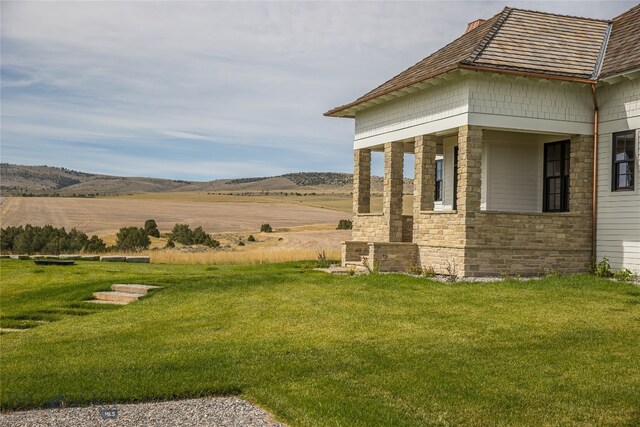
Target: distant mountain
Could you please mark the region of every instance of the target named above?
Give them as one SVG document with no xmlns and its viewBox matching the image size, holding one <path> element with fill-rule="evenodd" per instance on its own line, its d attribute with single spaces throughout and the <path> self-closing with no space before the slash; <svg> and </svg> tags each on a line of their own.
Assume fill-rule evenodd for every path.
<svg viewBox="0 0 640 427">
<path fill-rule="evenodd" d="M 292 173 L 279 176 L 216 180 L 205 182 L 136 177 L 123 177 L 80 172 L 64 168 L 47 166 L 28 166 L 0 163 L 0 191 L 2 195 L 40 195 L 81 196 L 85 197 L 153 192 L 185 192 L 190 191 L 213 192 L 251 192 L 274 191 L 311 191 L 328 192 L 332 191 L 349 192 L 352 188 L 352 174 L 327 172 L 308 172 Z M 382 191 L 382 178 L 373 177 L 372 186 L 374 191 Z"/>
</svg>

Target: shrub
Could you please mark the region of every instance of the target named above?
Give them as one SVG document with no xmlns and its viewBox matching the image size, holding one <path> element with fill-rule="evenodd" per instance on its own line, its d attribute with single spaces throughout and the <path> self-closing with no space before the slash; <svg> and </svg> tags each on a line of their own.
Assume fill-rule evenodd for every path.
<svg viewBox="0 0 640 427">
<path fill-rule="evenodd" d="M 122 227 L 116 235 L 116 249 L 128 251 L 129 250 L 136 251 L 144 249 L 147 249 L 151 242 L 144 228 L 130 227 Z"/>
<path fill-rule="evenodd" d="M 614 278 L 619 281 L 627 283 L 631 282 L 635 282 L 638 278 L 638 275 L 628 269 L 624 268 L 614 273 Z"/>
<path fill-rule="evenodd" d="M 247 239 L 247 241 L 251 242 L 255 242 L 256 240 L 253 235 L 249 235 Z"/>
<path fill-rule="evenodd" d="M 260 232 L 271 233 L 273 230 L 269 223 L 265 224 L 262 224 L 260 228 Z"/>
<path fill-rule="evenodd" d="M 175 246 L 175 244 L 173 240 L 171 239 L 169 239 L 166 244 L 165 247 L 166 248 L 174 248 Z"/>
<path fill-rule="evenodd" d="M 170 239 L 174 241 L 185 245 L 189 245 L 193 244 L 193 239 L 192 232 L 187 224 L 175 224 L 170 235 Z"/>
<path fill-rule="evenodd" d="M 214 239 L 199 226 L 193 230 L 192 234 L 192 238 L 193 244 L 198 244 L 203 245 L 214 248 L 220 246 L 220 242 Z"/>
<path fill-rule="evenodd" d="M 86 234 L 75 229 L 71 229 L 68 233 L 64 228 L 58 228 L 48 225 L 41 227 L 28 225 L 21 227 L 8 227 L 5 229 L 0 229 L 0 250 L 4 253 L 56 254 L 65 253 L 94 252 L 102 252 L 106 250 L 106 246 L 103 241 L 94 235 L 90 240 Z"/>
<path fill-rule="evenodd" d="M 150 236 L 158 238 L 160 237 L 160 233 L 158 229 L 156 221 L 153 219 L 150 219 L 146 220 L 144 225 L 144 229 L 148 236 Z"/>
<path fill-rule="evenodd" d="M 241 241 L 239 241 L 238 244 L 238 246 L 245 246 L 245 243 Z"/>
<path fill-rule="evenodd" d="M 100 239 L 95 235 L 93 235 L 89 240 L 87 245 L 84 247 L 84 251 L 87 252 L 92 253 L 96 253 L 105 252 L 106 250 L 106 244 Z"/>
<path fill-rule="evenodd" d="M 187 224 L 176 224 L 173 229 L 170 236 L 170 240 L 189 246 L 195 244 L 203 245 L 214 248 L 219 247 L 220 243 L 203 230 L 201 226 L 191 230 Z"/>
<path fill-rule="evenodd" d="M 608 258 L 605 256 L 599 263 L 595 264 L 595 260 L 591 268 L 591 271 L 595 276 L 605 278 L 609 278 L 613 276 Z"/>
<path fill-rule="evenodd" d="M 351 230 L 353 225 L 352 220 L 345 219 L 341 219 L 343 220 L 340 220 L 336 229 L 339 230 Z"/>
</svg>

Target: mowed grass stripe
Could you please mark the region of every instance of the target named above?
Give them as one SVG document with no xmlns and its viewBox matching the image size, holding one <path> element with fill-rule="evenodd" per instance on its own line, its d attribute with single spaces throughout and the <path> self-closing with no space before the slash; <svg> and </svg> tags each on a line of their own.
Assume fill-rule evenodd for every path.
<svg viewBox="0 0 640 427">
<path fill-rule="evenodd" d="M 145 283 L 164 287 L 138 302 L 85 316 L 61 315 L 57 321 L 38 326 L 26 332 L 0 335 L 3 406 L 44 405 L 59 396 L 72 403 L 91 397 L 128 402 L 242 392 L 290 425 L 560 425 L 564 424 L 633 425 L 640 421 L 640 288 L 585 276 L 551 277 L 542 280 L 446 284 L 400 275 L 336 277 L 310 270 L 312 262 L 251 266 L 146 265 L 83 263 L 68 269 L 44 269 L 22 262 L 2 260 L 2 312 L 17 316 L 76 304 L 92 291 L 108 289 L 111 283 Z M 79 289 L 72 295 L 67 291 L 71 285 Z"/>
</svg>

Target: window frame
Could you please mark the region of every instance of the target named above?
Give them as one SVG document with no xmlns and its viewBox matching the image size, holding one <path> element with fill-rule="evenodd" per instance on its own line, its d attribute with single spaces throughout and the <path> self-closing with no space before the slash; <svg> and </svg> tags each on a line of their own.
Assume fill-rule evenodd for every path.
<svg viewBox="0 0 640 427">
<path fill-rule="evenodd" d="M 611 191 L 614 192 L 635 191 L 635 181 L 637 172 L 635 168 L 638 154 L 636 136 L 636 131 L 632 129 L 624 131 L 616 132 L 612 134 L 612 140 L 611 144 L 612 148 L 611 153 Z M 617 145 L 616 136 L 628 134 L 632 137 L 631 146 L 633 150 L 633 158 L 625 160 L 616 160 L 616 151 Z M 618 165 L 624 163 L 626 163 L 631 172 L 631 185 L 622 187 L 619 186 L 619 177 L 620 177 Z"/>
<path fill-rule="evenodd" d="M 435 178 L 434 201 L 436 202 L 442 202 L 444 198 L 444 164 L 443 159 L 437 159 L 435 163 Z M 440 179 L 438 179 L 438 171 L 440 171 Z"/>
<path fill-rule="evenodd" d="M 453 193 L 452 208 L 455 212 L 457 210 L 458 194 L 458 188 L 457 190 L 458 182 L 458 167 L 459 147 L 457 144 L 454 148 L 454 152 L 453 179 Z"/>
<path fill-rule="evenodd" d="M 570 198 L 570 181 L 571 159 L 570 155 L 571 151 L 571 144 L 569 139 L 560 141 L 545 143 L 543 149 L 543 212 L 556 213 L 569 212 Z M 560 170 L 559 175 L 547 176 L 548 149 L 553 146 L 560 146 Z M 548 182 L 553 179 L 560 179 L 560 207 L 556 209 L 549 209 L 549 196 L 548 192 L 550 189 Z M 565 165 L 565 159 L 569 160 L 567 161 L 568 171 Z"/>
</svg>

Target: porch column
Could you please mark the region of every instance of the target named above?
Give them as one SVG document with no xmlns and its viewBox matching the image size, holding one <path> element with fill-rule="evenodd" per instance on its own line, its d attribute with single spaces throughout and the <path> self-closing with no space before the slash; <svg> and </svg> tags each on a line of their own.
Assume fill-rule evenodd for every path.
<svg viewBox="0 0 640 427">
<path fill-rule="evenodd" d="M 414 204 L 413 208 L 414 214 L 414 218 L 418 216 L 421 211 L 432 211 L 434 207 L 435 175 L 436 150 L 437 144 L 441 142 L 443 138 L 433 135 L 422 135 L 415 138 L 414 152 L 415 156 L 414 191 Z"/>
<path fill-rule="evenodd" d="M 575 135 L 570 140 L 570 163 L 569 180 L 570 184 L 569 195 L 569 212 L 579 214 L 592 214 L 593 184 L 593 146 L 594 140 L 593 135 Z"/>
<path fill-rule="evenodd" d="M 482 151 L 482 139 L 483 135 L 482 128 L 475 126 L 466 125 L 458 127 L 458 171 L 457 200 L 457 211 L 463 214 L 472 214 L 479 211 L 481 202 L 481 173 Z"/>
<path fill-rule="evenodd" d="M 389 225 L 389 242 L 402 242 L 402 229 L 403 225 L 402 218 L 403 202 L 402 204 L 403 188 L 403 176 L 404 144 L 401 142 L 389 142 L 384 144 L 384 178 L 383 201 L 383 213 Z"/>
<path fill-rule="evenodd" d="M 370 212 L 371 178 L 371 149 L 358 149 L 354 151 L 353 198 L 353 210 L 354 214 Z"/>
</svg>

